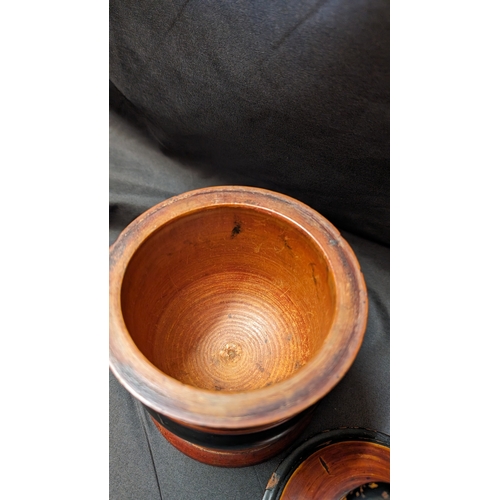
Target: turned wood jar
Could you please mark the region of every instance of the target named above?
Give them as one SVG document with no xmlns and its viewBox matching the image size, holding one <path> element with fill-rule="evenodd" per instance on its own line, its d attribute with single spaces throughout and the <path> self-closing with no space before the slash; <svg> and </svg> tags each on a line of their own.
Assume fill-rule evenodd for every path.
<svg viewBox="0 0 500 500">
<path fill-rule="evenodd" d="M 366 326 L 368 306 L 365 283 L 354 253 L 335 227 L 317 212 L 297 200 L 268 190 L 236 186 L 222 186 L 191 191 L 169 199 L 153 207 L 135 220 L 124 230 L 110 250 L 110 367 L 124 387 L 145 406 L 157 428 L 170 443 L 192 458 L 214 465 L 234 467 L 251 465 L 266 460 L 292 444 L 308 423 L 316 403 L 336 385 L 352 364 L 360 348 Z"/>
</svg>

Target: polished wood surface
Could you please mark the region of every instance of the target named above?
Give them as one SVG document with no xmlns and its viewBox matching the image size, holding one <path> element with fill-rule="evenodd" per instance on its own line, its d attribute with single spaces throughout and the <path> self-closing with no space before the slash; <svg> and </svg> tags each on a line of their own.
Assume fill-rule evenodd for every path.
<svg viewBox="0 0 500 500">
<path fill-rule="evenodd" d="M 213 208 L 185 216 L 158 230 L 143 243 L 129 263 L 123 282 L 121 298 L 124 319 L 131 337 L 144 355 L 161 371 L 185 384 L 213 391 L 247 391 L 265 387 L 287 379 L 301 368 L 318 352 L 326 337 L 334 314 L 335 294 L 332 277 L 322 252 L 318 245 L 299 229 L 275 215 L 237 207 L 228 206 Z"/>
<path fill-rule="evenodd" d="M 333 444 L 317 451 L 307 458 L 294 472 L 287 483 L 279 500 L 297 500 L 301 499 L 316 500 L 322 500 L 326 499 L 337 500 L 345 499 L 349 492 L 363 485 L 368 489 L 382 483 L 390 483 L 390 448 L 377 443 L 361 441 L 347 441 Z"/>
</svg>

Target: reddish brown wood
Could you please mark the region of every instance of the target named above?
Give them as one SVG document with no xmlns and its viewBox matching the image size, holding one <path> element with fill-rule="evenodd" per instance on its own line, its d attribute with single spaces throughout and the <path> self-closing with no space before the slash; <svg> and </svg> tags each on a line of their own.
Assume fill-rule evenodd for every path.
<svg viewBox="0 0 500 500">
<path fill-rule="evenodd" d="M 313 414 L 310 414 L 287 432 L 284 436 L 279 436 L 279 439 L 268 440 L 269 442 L 260 443 L 248 448 L 236 450 L 220 450 L 196 445 L 180 438 L 160 425 L 152 416 L 151 418 L 156 427 L 165 438 L 177 449 L 193 459 L 216 466 L 223 467 L 243 467 L 257 464 L 269 459 L 278 454 L 292 444 L 302 432 L 308 424 Z"/>
<path fill-rule="evenodd" d="M 315 403 L 337 383 L 351 365 L 361 345 L 367 320 L 367 295 L 364 281 L 354 254 L 339 232 L 322 216 L 296 200 L 261 189 L 234 186 L 208 188 L 183 194 L 157 205 L 129 225 L 111 249 L 110 284 L 110 367 L 123 385 L 137 398 L 152 409 L 186 425 L 206 429 L 225 429 L 236 433 L 242 429 L 265 428 L 292 417 Z"/>
<path fill-rule="evenodd" d="M 294 472 L 288 481 L 279 500 L 293 500 L 305 498 L 312 500 L 321 500 L 325 499 L 340 500 L 344 498 L 347 493 L 360 486 L 367 484 L 367 489 L 379 483 L 390 483 L 390 449 L 377 443 L 358 441 L 350 441 L 333 444 L 321 449 L 307 458 Z"/>
</svg>

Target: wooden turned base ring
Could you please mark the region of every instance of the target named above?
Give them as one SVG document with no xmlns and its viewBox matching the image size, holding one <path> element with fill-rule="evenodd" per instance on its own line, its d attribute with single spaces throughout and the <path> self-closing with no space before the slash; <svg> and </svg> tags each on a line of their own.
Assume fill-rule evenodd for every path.
<svg viewBox="0 0 500 500">
<path fill-rule="evenodd" d="M 258 464 L 267 460 L 278 454 L 294 443 L 295 441 L 304 430 L 311 420 L 313 412 L 309 412 L 295 425 L 287 430 L 285 434 L 280 436 L 278 440 L 272 439 L 265 442 L 239 449 L 227 450 L 216 449 L 197 445 L 179 437 L 168 430 L 160 424 L 150 415 L 151 419 L 158 430 L 167 441 L 180 451 L 191 458 L 200 462 L 219 467 L 244 467 Z"/>
</svg>

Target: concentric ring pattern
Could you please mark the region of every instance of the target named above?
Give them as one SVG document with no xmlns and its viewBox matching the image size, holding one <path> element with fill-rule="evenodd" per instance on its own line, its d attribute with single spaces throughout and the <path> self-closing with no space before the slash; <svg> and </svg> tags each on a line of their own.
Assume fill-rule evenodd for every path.
<svg viewBox="0 0 500 500">
<path fill-rule="evenodd" d="M 289 377 L 303 366 L 321 346 L 333 314 L 334 288 L 329 278 L 323 254 L 300 229 L 289 222 L 267 214 L 246 209 L 219 207 L 209 211 L 188 215 L 158 230 L 141 246 L 128 266 L 122 288 L 122 310 L 127 327 L 137 346 L 150 361 L 166 374 L 186 384 L 214 391 L 247 391 L 271 385 Z"/>
</svg>

